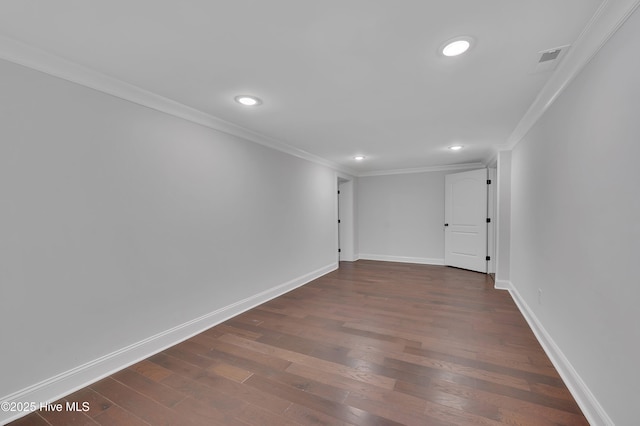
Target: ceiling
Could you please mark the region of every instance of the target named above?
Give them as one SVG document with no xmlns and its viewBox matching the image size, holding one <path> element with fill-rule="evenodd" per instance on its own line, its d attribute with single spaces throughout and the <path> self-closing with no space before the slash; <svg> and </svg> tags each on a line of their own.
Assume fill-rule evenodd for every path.
<svg viewBox="0 0 640 426">
<path fill-rule="evenodd" d="M 535 71 L 542 51 L 575 43 L 603 1 L 599 0 L 441 0 L 319 0 L 160 0 L 3 0 L 0 4 L 0 35 L 49 53 L 234 124 L 266 138 L 306 152 L 358 174 L 404 169 L 426 168 L 487 161 L 504 145 L 554 71 Z M 462 34 L 476 40 L 467 54 L 447 58 L 438 52 L 444 42 Z M 257 95 L 264 103 L 257 107 L 244 107 L 233 101 L 238 94 Z M 455 153 L 447 148 L 455 144 L 465 146 Z M 367 157 L 358 163 L 353 157 L 359 154 Z"/>
</svg>

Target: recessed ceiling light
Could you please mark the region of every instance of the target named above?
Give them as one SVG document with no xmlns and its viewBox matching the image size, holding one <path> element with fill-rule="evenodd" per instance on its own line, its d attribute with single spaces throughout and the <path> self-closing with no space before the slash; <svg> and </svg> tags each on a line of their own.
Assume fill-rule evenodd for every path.
<svg viewBox="0 0 640 426">
<path fill-rule="evenodd" d="M 361 161 L 365 159 L 365 156 L 359 155 L 357 156 L 355 156 L 354 159 L 358 161 Z"/>
<path fill-rule="evenodd" d="M 461 150 L 464 147 L 460 145 L 453 145 L 455 146 L 450 146 L 449 149 L 455 151 Z"/>
<path fill-rule="evenodd" d="M 235 97 L 235 101 L 245 106 L 257 106 L 262 104 L 262 100 L 258 98 L 253 96 L 245 95 L 240 95 Z"/>
<path fill-rule="evenodd" d="M 466 52 L 471 46 L 472 38 L 468 37 L 459 37 L 445 43 L 441 49 L 441 53 L 445 56 L 451 57 L 453 56 L 457 56 Z"/>
</svg>

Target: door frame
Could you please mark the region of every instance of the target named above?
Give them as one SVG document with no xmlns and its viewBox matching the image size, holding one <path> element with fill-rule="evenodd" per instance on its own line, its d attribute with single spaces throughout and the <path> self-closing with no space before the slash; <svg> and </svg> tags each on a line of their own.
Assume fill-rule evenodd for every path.
<svg viewBox="0 0 640 426">
<path fill-rule="evenodd" d="M 491 274 L 495 274 L 496 270 L 496 250 L 497 208 L 497 171 L 495 167 L 488 167 L 488 175 L 491 182 L 487 189 L 488 191 L 488 207 L 487 216 L 490 220 L 487 231 L 487 254 L 490 258 L 487 267 L 487 273 Z"/>
</svg>

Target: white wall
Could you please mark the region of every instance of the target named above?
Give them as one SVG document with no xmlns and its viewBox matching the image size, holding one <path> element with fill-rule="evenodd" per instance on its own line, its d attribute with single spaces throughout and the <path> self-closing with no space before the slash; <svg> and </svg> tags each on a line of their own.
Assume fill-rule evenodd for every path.
<svg viewBox="0 0 640 426">
<path fill-rule="evenodd" d="M 498 203 L 496 215 L 496 287 L 506 287 L 505 283 L 509 281 L 510 265 L 510 250 L 511 204 L 511 151 L 502 151 L 498 154 L 497 177 L 497 197 Z"/>
<path fill-rule="evenodd" d="M 236 302 L 264 294 L 280 284 L 299 285 L 303 280 L 336 267 L 336 175 L 333 170 L 59 79 L 0 60 L 0 325 L 0 399 L 24 388 Z"/>
<path fill-rule="evenodd" d="M 444 264 L 444 175 L 457 171 L 439 171 L 362 177 L 358 178 L 358 210 L 359 248 L 360 258 L 366 259 L 403 261 L 419 263 Z"/>
<path fill-rule="evenodd" d="M 638 264 L 640 257 L 640 87 L 640 12 L 636 11 L 557 100 L 512 153 L 511 254 L 510 281 L 533 315 L 583 382 L 587 399 L 592 392 L 596 424 L 611 421 L 618 425 L 638 424 L 638 402 L 640 398 L 640 279 Z M 542 289 L 542 300 L 538 303 L 538 289 Z"/>
</svg>

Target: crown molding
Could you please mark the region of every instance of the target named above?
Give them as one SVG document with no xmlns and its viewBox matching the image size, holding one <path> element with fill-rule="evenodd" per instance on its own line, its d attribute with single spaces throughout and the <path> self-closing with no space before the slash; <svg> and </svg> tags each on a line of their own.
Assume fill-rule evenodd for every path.
<svg viewBox="0 0 640 426">
<path fill-rule="evenodd" d="M 599 51 L 609 39 L 623 24 L 636 9 L 640 3 L 640 0 L 604 0 L 587 25 L 531 105 L 501 149 L 509 150 L 514 148 L 526 135 L 558 97 L 569 85 L 573 80 Z"/>
<path fill-rule="evenodd" d="M 146 107 L 234 136 L 313 162 L 350 175 L 360 177 L 456 170 L 468 168 L 484 168 L 485 164 L 479 162 L 455 165 L 365 172 L 361 173 L 269 137 L 133 85 L 4 36 L 0 36 L 0 58 Z M 640 0 L 604 0 L 581 34 L 520 121 L 504 145 L 500 146 L 498 150 L 511 150 L 521 141 L 557 98 L 636 9 L 640 4 Z"/>
<path fill-rule="evenodd" d="M 277 140 L 224 120 L 196 109 L 115 78 L 12 39 L 4 36 L 0 36 L 0 58 L 13 63 L 30 68 L 109 95 L 210 128 L 214 130 L 247 140 L 329 168 L 356 176 L 355 171 Z"/>
<path fill-rule="evenodd" d="M 5 60 L 97 91 L 201 125 L 205 127 L 256 143 L 355 177 L 364 176 L 384 175 L 460 169 L 485 166 L 480 163 L 474 163 L 467 165 L 439 166 L 414 169 L 393 170 L 359 173 L 354 170 L 243 127 L 224 120 L 173 100 L 86 67 L 7 37 L 0 35 L 0 58 Z"/>
<path fill-rule="evenodd" d="M 472 163 L 467 163 L 448 165 L 435 166 L 416 168 L 399 169 L 364 172 L 357 174 L 358 177 L 363 177 L 406 174 L 443 171 L 480 168 L 486 168 L 485 164 L 478 162 L 474 162 Z"/>
</svg>

